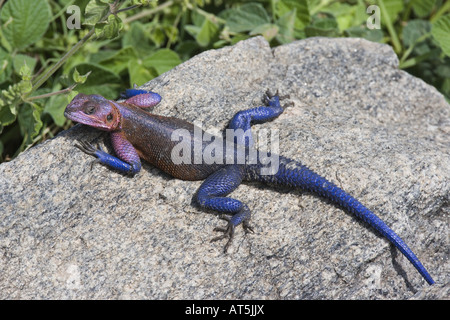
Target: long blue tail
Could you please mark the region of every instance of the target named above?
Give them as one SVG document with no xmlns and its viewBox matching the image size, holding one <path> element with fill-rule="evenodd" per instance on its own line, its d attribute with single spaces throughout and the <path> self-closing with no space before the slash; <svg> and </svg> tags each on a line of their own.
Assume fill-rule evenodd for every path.
<svg viewBox="0 0 450 320">
<path fill-rule="evenodd" d="M 430 275 L 414 253 L 398 235 L 391 229 L 377 216 L 353 197 L 335 185 L 311 170 L 305 166 L 286 158 L 280 157 L 280 164 L 278 172 L 274 175 L 259 176 L 257 180 L 261 180 L 266 182 L 289 186 L 310 191 L 332 201 L 355 215 L 369 224 L 378 231 L 397 247 L 407 258 L 430 285 L 434 284 L 434 281 Z"/>
</svg>

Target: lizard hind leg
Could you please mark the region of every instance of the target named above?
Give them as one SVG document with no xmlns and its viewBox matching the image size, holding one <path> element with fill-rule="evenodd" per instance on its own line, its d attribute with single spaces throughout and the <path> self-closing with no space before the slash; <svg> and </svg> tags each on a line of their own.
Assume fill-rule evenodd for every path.
<svg viewBox="0 0 450 320">
<path fill-rule="evenodd" d="M 233 239 L 235 228 L 242 223 L 245 231 L 253 231 L 249 224 L 251 214 L 249 208 L 245 204 L 238 200 L 226 196 L 238 187 L 242 181 L 244 174 L 243 167 L 236 165 L 231 165 L 222 168 L 209 176 L 201 185 L 196 195 L 196 200 L 201 207 L 221 213 L 221 218 L 228 221 L 226 228 L 214 228 L 215 231 L 223 232 L 224 234 L 211 240 L 214 241 L 229 238 L 224 248 L 224 252 L 226 253 Z"/>
</svg>

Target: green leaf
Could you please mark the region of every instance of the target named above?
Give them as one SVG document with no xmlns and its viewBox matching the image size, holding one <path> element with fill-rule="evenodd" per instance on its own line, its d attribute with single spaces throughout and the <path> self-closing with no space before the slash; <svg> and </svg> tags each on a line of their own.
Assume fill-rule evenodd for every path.
<svg viewBox="0 0 450 320">
<path fill-rule="evenodd" d="M 442 64 L 444 65 L 440 65 L 440 67 L 436 70 L 436 74 L 443 78 L 444 78 L 450 81 L 450 64 Z"/>
<path fill-rule="evenodd" d="M 12 71 L 12 66 L 13 64 L 11 55 L 0 48 L 0 83 L 2 83 L 6 81 L 11 77 Z"/>
<path fill-rule="evenodd" d="M 279 28 L 279 32 L 277 36 L 276 37 L 278 41 L 282 44 L 288 43 L 294 40 L 294 30 L 296 15 L 296 10 L 293 10 L 286 13 L 277 20 L 276 23 L 277 24 Z"/>
<path fill-rule="evenodd" d="M 152 54 L 144 59 L 143 60 L 143 65 L 147 68 L 155 68 L 158 74 L 159 75 L 170 70 L 176 66 L 181 63 L 181 59 L 179 57 L 177 53 L 169 49 L 161 49 Z"/>
<path fill-rule="evenodd" d="M 156 5 L 157 1 L 158 0 L 132 0 L 131 3 L 131 4 L 136 5 L 148 6 L 151 5 Z"/>
<path fill-rule="evenodd" d="M 404 47 L 409 48 L 407 47 L 413 46 L 416 42 L 420 38 L 429 33 L 431 29 L 431 25 L 428 21 L 422 20 L 412 20 L 407 23 L 407 24 L 403 29 L 403 34 L 402 32 L 403 39 L 402 39 Z"/>
<path fill-rule="evenodd" d="M 191 40 L 187 40 L 178 44 L 176 48 L 176 52 L 180 55 L 181 60 L 187 60 L 195 54 L 199 48 L 198 44 L 195 41 Z"/>
<path fill-rule="evenodd" d="M 72 80 L 73 79 L 75 83 L 80 84 L 81 84 L 85 83 L 88 77 L 91 72 L 89 72 L 83 75 L 80 75 L 80 74 L 76 68 L 75 68 L 74 72 L 72 76 Z"/>
<path fill-rule="evenodd" d="M 214 23 L 208 19 L 205 19 L 202 26 L 199 31 L 195 38 L 197 42 L 200 46 L 205 47 L 216 40 L 218 35 L 219 28 L 217 24 Z"/>
<path fill-rule="evenodd" d="M 43 111 L 43 107 L 35 103 L 31 103 L 33 110 L 32 114 L 34 122 L 34 128 L 32 132 L 31 133 L 31 138 L 35 137 L 39 132 L 43 125 L 42 121 L 41 120 L 41 115 Z"/>
<path fill-rule="evenodd" d="M 150 36 L 146 30 L 143 24 L 138 21 L 131 24 L 130 29 L 126 32 L 124 34 L 122 38 L 122 48 L 133 47 L 139 57 L 144 57 L 154 50 L 155 46 L 150 44 Z"/>
<path fill-rule="evenodd" d="M 95 26 L 95 32 L 96 36 L 100 39 L 113 39 L 119 36 L 120 32 L 123 28 L 123 24 L 121 19 L 118 16 L 114 15 L 109 15 L 106 21 L 100 22 L 98 22 Z"/>
<path fill-rule="evenodd" d="M 31 72 L 31 70 L 26 63 L 23 63 L 20 68 L 19 70 L 19 74 L 23 80 L 28 81 L 32 79 Z"/>
<path fill-rule="evenodd" d="M 305 32 L 308 37 L 319 36 L 335 37 L 339 36 L 339 30 L 338 25 L 334 17 L 330 16 L 329 17 L 318 19 L 314 21 L 312 25 L 308 26 L 305 28 Z"/>
<path fill-rule="evenodd" d="M 201 14 L 200 13 L 198 10 L 192 10 L 191 13 L 191 19 L 194 26 L 201 27 L 205 19 L 205 16 Z"/>
<path fill-rule="evenodd" d="M 363 38 L 373 42 L 382 42 L 383 38 L 383 32 L 382 30 L 374 29 L 369 29 L 364 26 L 356 26 L 347 29 L 343 32 L 349 37 L 354 37 Z"/>
<path fill-rule="evenodd" d="M 66 97 L 67 100 L 66 101 L 67 104 L 71 102 L 73 99 L 79 92 L 75 90 L 73 90 L 67 94 Z"/>
<path fill-rule="evenodd" d="M 24 141 L 27 143 L 31 142 L 31 139 L 37 135 L 42 127 L 43 124 L 41 120 L 41 115 L 43 108 L 39 105 L 35 103 L 30 104 L 26 103 L 21 106 L 20 111 L 18 115 L 18 121 L 21 133 L 25 137 Z"/>
<path fill-rule="evenodd" d="M 439 44 L 443 52 L 448 56 L 450 56 L 450 15 L 444 15 L 446 16 L 442 16 L 432 24 L 432 31 L 431 31 L 434 38 Z"/>
<path fill-rule="evenodd" d="M 95 25 L 108 13 L 109 9 L 109 5 L 100 0 L 91 0 L 86 6 L 85 10 L 84 25 L 94 26 Z"/>
<path fill-rule="evenodd" d="M 384 6 L 386 10 L 384 14 L 387 14 L 389 17 L 391 22 L 394 23 L 397 18 L 399 13 L 404 9 L 404 5 L 403 0 L 383 0 Z M 385 23 L 383 19 L 381 19 L 381 23 Z"/>
<path fill-rule="evenodd" d="M 128 71 L 130 79 L 130 87 L 133 87 L 135 84 L 139 86 L 139 85 L 143 85 L 145 83 L 158 76 L 158 75 L 157 71 L 153 68 L 146 68 L 142 65 L 142 61 L 140 60 L 130 60 L 128 64 Z"/>
<path fill-rule="evenodd" d="M 270 18 L 266 11 L 262 5 L 258 3 L 248 3 L 236 8 L 225 10 L 220 14 L 220 17 L 225 19 L 227 28 L 228 27 L 231 32 L 237 33 L 250 31 L 254 29 L 260 25 L 270 23 Z"/>
<path fill-rule="evenodd" d="M 14 69 L 17 74 L 20 74 L 20 69 L 25 65 L 29 68 L 30 72 L 35 69 L 36 62 L 37 62 L 35 58 L 29 57 L 31 56 L 20 54 L 16 54 L 13 59 L 13 63 Z"/>
<path fill-rule="evenodd" d="M 102 61 L 101 60 L 99 64 L 117 74 L 128 68 L 128 62 L 131 60 L 135 61 L 137 58 L 136 52 L 133 47 L 125 47 L 118 51 L 113 55 Z"/>
<path fill-rule="evenodd" d="M 20 95 L 30 92 L 32 88 L 32 84 L 31 80 L 24 80 L 26 79 L 22 80 L 18 83 L 17 84 L 17 89 L 19 93 L 20 91 Z M 21 70 L 23 70 L 26 65 L 23 66 Z"/>
<path fill-rule="evenodd" d="M 197 13 L 193 10 L 192 15 L 194 25 L 186 25 L 185 30 L 193 37 L 194 37 L 198 45 L 202 47 L 207 47 L 218 39 L 219 31 L 219 26 L 217 21 L 212 21 L 211 19 L 215 18 L 214 16 L 206 17 Z"/>
<path fill-rule="evenodd" d="M 56 125 L 60 126 L 64 125 L 66 119 L 64 115 L 64 111 L 66 107 L 67 103 L 67 96 L 65 93 L 64 95 L 60 94 L 61 95 L 55 95 L 50 97 L 46 103 L 44 108 L 44 112 L 45 114 L 49 114 L 54 121 Z"/>
<path fill-rule="evenodd" d="M 411 4 L 415 14 L 419 17 L 423 18 L 429 16 L 434 7 L 436 3 L 436 0 L 411 0 Z"/>
<path fill-rule="evenodd" d="M 269 42 L 278 34 L 279 28 L 276 24 L 263 24 L 253 29 L 250 33 L 250 35 L 256 35 L 260 34 L 261 35 Z"/>
<path fill-rule="evenodd" d="M 201 29 L 200 27 L 193 25 L 187 25 L 186 24 L 185 29 L 192 37 L 196 38 L 199 33 Z"/>
<path fill-rule="evenodd" d="M 107 98 L 115 98 L 119 92 L 119 84 L 121 83 L 121 79 L 118 75 L 107 69 L 99 65 L 86 63 L 76 65 L 76 68 L 80 74 L 85 74 L 92 71 L 88 78 L 86 82 L 77 86 L 77 91 L 87 94 L 98 94 L 103 96 Z"/>
<path fill-rule="evenodd" d="M 24 0 L 10 0 L 4 4 L 0 14 L 0 18 L 2 26 L 2 31 L 5 38 L 14 49 L 23 49 L 39 40 L 43 36 L 47 29 L 51 20 L 51 12 L 47 0 L 34 1 Z"/>
<path fill-rule="evenodd" d="M 179 35 L 179 31 L 178 30 L 175 26 L 171 25 L 164 25 L 163 28 L 164 31 L 166 36 L 167 36 L 168 40 L 170 43 L 178 41 L 177 40 Z"/>
<path fill-rule="evenodd" d="M 295 11 L 296 18 L 295 21 L 295 29 L 299 30 L 303 30 L 309 23 L 311 19 L 309 9 L 308 0 L 281 0 L 276 2 L 275 7 L 275 14 L 278 18 L 282 16 L 289 12 Z"/>
<path fill-rule="evenodd" d="M 330 14 L 335 18 L 340 30 L 342 31 L 352 26 L 359 25 L 367 19 L 367 15 L 365 15 L 364 20 L 360 21 L 355 21 L 355 13 L 356 9 L 360 8 L 355 5 L 352 6 L 346 3 L 335 2 L 320 10 L 321 13 L 326 13 Z M 362 10 L 365 14 L 365 7 L 363 7 Z"/>
<path fill-rule="evenodd" d="M 5 105 L 1 106 L 0 107 L 0 133 L 4 126 L 10 125 L 12 123 L 16 120 L 16 114 L 13 113 L 10 107 L 11 106 Z"/>
</svg>

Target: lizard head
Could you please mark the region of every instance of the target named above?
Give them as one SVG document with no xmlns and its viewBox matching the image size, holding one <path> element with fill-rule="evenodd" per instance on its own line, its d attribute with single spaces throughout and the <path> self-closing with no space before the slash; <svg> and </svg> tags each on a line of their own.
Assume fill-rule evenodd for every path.
<svg viewBox="0 0 450 320">
<path fill-rule="evenodd" d="M 65 117 L 73 121 L 78 122 L 105 131 L 111 131 L 115 130 L 120 126 L 121 116 L 119 111 L 114 102 L 106 99 L 99 95 L 87 95 L 80 93 L 69 103 L 64 112 Z"/>
</svg>

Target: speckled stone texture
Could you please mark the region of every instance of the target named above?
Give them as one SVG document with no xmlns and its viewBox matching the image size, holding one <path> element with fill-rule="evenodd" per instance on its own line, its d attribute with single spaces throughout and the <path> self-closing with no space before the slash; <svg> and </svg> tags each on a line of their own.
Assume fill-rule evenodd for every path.
<svg viewBox="0 0 450 320">
<path fill-rule="evenodd" d="M 312 38 L 272 49 L 263 38 L 257 37 L 229 47 L 200 54 L 144 86 L 161 94 L 163 100 L 154 113 L 176 116 L 191 121 L 202 121 L 204 128 L 217 132 L 225 127 L 236 111 L 259 105 L 266 88 L 279 89 L 281 94 L 289 94 L 295 104 L 274 121 L 254 126 L 255 133 L 262 129 L 278 130 L 281 154 L 300 161 L 346 190 L 375 212 L 404 239 L 425 265 L 438 284 L 430 288 L 402 254 L 365 224 L 330 203 L 310 194 L 285 188 L 275 189 L 254 183 L 241 185 L 232 195 L 246 203 L 253 212 L 254 234 L 246 234 L 239 228 L 227 255 L 222 252 L 224 242 L 209 243 L 215 235 L 213 228 L 226 222 L 192 204 L 192 197 L 201 183 L 176 180 L 145 163 L 137 177 L 129 178 L 98 164 L 89 169 L 93 159 L 73 146 L 78 139 L 109 144 L 106 133 L 79 125 L 25 152 L 13 161 L 0 165 L 0 299 L 370 299 L 449 299 L 449 248 L 450 106 L 434 88 L 398 69 L 398 60 L 390 47 L 358 39 Z"/>
</svg>

